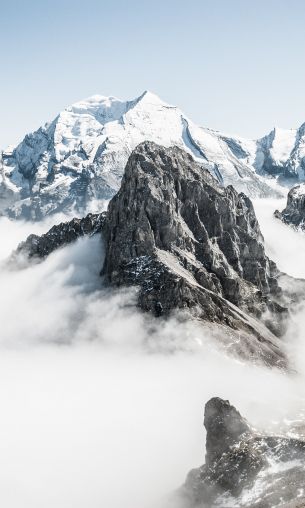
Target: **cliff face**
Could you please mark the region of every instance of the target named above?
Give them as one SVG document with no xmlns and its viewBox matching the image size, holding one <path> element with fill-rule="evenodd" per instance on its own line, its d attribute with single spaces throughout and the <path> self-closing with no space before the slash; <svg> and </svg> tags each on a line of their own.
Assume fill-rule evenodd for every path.
<svg viewBox="0 0 305 508">
<path fill-rule="evenodd" d="M 305 476 L 304 462 L 305 458 L 305 442 L 299 439 L 277 436 L 264 435 L 252 429 L 250 425 L 228 401 L 215 397 L 206 404 L 205 409 L 204 424 L 207 432 L 206 443 L 206 461 L 204 465 L 197 469 L 192 470 L 188 475 L 184 486 L 180 489 L 178 497 L 183 501 L 181 505 L 185 508 L 192 508 L 220 506 L 237 506 L 243 508 L 271 508 L 275 506 L 281 506 L 288 508 L 304 506 L 305 500 L 303 487 Z"/>
<path fill-rule="evenodd" d="M 194 316 L 203 320 L 220 324 L 249 335 L 268 348 L 269 362 L 281 361 L 274 335 L 247 314 L 263 319 L 264 314 L 269 313 L 265 323 L 273 333 L 281 333 L 281 317 L 287 313 L 278 303 L 281 293 L 277 280 L 278 271 L 275 265 L 265 254 L 262 235 L 250 200 L 230 187 L 223 189 L 212 176 L 185 152 L 177 148 L 165 149 L 152 143 L 147 142 L 138 146 L 128 161 L 120 190 L 110 203 L 103 231 L 105 236 L 106 254 L 103 273 L 110 283 L 118 286 L 135 285 L 139 287 L 138 303 L 141 308 L 158 316 L 165 316 L 175 309 L 185 309 Z"/>
<path fill-rule="evenodd" d="M 137 275 L 148 256 L 153 256 L 158 261 L 170 264 L 175 261 L 192 274 L 198 284 L 219 294 L 233 303 L 249 308 L 254 298 L 259 298 L 261 293 L 266 295 L 279 293 L 277 278 L 278 273 L 275 264 L 267 258 L 264 251 L 263 240 L 251 201 L 244 194 L 239 194 L 231 187 L 223 189 L 209 173 L 199 165 L 185 152 L 176 148 L 172 149 L 165 149 L 151 143 L 143 143 L 134 151 L 127 164 L 121 190 L 111 201 L 106 222 L 106 238 L 108 246 L 105 270 L 111 282 L 122 284 L 127 279 L 129 270 L 118 270 L 118 267 L 125 267 L 131 262 L 138 266 Z"/>
</svg>

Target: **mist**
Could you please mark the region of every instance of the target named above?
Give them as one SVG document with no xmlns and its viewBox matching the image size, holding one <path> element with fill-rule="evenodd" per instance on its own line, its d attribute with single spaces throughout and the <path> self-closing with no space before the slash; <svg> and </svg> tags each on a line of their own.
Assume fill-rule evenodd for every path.
<svg viewBox="0 0 305 508">
<path fill-rule="evenodd" d="M 224 353 L 207 329 L 194 324 L 180 322 L 178 315 L 166 322 L 158 321 L 137 311 L 134 306 L 135 290 L 108 291 L 99 275 L 105 250 L 100 237 L 84 238 L 69 246 L 55 252 L 40 264 L 8 266 L 5 260 L 12 250 L 30 233 L 40 233 L 50 228 L 50 221 L 32 224 L 0 219 L 0 398 L 1 408 L 0 431 L 0 505 L 9 508 L 82 508 L 86 506 L 93 508 L 163 508 L 170 493 L 182 484 L 189 470 L 203 464 L 205 435 L 202 423 L 205 402 L 213 395 L 228 399 L 258 428 L 285 428 L 285 417 L 294 418 L 305 408 L 303 390 L 305 375 L 302 307 L 295 310 L 285 341 L 291 346 L 291 360 L 297 368 L 297 374 L 290 375 L 274 370 L 247 364 Z M 265 241 L 267 253 L 278 265 L 280 269 L 296 277 L 305 277 L 305 268 L 302 255 L 305 244 L 305 236 L 282 224 L 272 216 L 274 210 L 283 206 L 279 200 L 261 200 L 254 203 Z"/>
<path fill-rule="evenodd" d="M 291 227 L 289 227 L 273 216 L 273 212 L 277 209 L 282 210 L 286 205 L 286 198 L 284 199 L 270 199 L 254 200 L 253 202 L 258 220 L 265 240 L 265 248 L 268 256 L 276 262 L 280 270 L 296 278 L 305 278 L 305 265 L 304 260 L 305 238 L 305 234 L 300 231 L 296 231 Z"/>
</svg>

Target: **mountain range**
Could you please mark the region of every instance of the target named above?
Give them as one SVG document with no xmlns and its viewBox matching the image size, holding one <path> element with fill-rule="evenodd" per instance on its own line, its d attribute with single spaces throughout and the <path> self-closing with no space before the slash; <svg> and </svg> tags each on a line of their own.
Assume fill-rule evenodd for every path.
<svg viewBox="0 0 305 508">
<path fill-rule="evenodd" d="M 290 355 L 286 332 L 293 323 L 296 308 L 303 304 L 305 297 L 305 280 L 294 278 L 282 272 L 266 254 L 263 236 L 250 198 L 282 195 L 285 186 L 301 183 L 290 190 L 286 209 L 275 215 L 285 222 L 303 228 L 305 221 L 304 157 L 305 127 L 287 131 L 276 129 L 262 139 L 251 141 L 196 126 L 178 108 L 168 105 L 148 91 L 133 101 L 123 102 L 114 98 L 95 96 L 67 108 L 51 123 L 29 135 L 17 146 L 3 152 L 1 158 L 0 213 L 9 217 L 38 220 L 57 212 L 74 213 L 76 217 L 56 225 L 41 236 L 32 234 L 20 244 L 7 261 L 7 271 L 28 269 L 29 263 L 42 263 L 53 252 L 85 236 L 100 235 L 100 284 L 109 294 L 126 289 L 127 306 L 132 313 L 140 310 L 146 313 L 150 340 L 154 339 L 168 319 L 173 317 L 176 326 L 186 321 L 190 322 L 217 344 L 217 349 L 240 360 L 296 375 L 294 362 Z M 174 495 L 174 508 L 237 506 L 245 508 L 304 507 L 304 471 L 305 441 L 300 433 L 295 437 L 257 432 L 228 401 L 213 397 L 205 406 L 206 450 L 205 464 L 190 471 L 183 486 Z"/>
<path fill-rule="evenodd" d="M 60 212 L 82 215 L 86 212 L 99 210 L 118 190 L 128 158 L 135 147 L 143 141 L 151 141 L 165 147 L 177 146 L 188 152 L 224 186 L 231 185 L 251 197 L 267 197 L 281 194 L 281 188 L 278 184 L 292 185 L 305 179 L 305 123 L 297 130 L 274 129 L 266 136 L 258 140 L 249 140 L 224 134 L 214 130 L 197 126 L 178 108 L 164 102 L 151 92 L 146 91 L 136 99 L 129 101 L 122 101 L 114 97 L 94 96 L 76 103 L 62 111 L 52 122 L 27 135 L 17 146 L 7 148 L 2 153 L 0 161 L 0 214 L 15 218 L 38 220 L 47 215 Z"/>
</svg>

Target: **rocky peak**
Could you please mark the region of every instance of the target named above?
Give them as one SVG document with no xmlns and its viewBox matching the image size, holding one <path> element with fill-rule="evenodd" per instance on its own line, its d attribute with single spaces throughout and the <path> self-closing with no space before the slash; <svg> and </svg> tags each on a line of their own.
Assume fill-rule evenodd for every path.
<svg viewBox="0 0 305 508">
<path fill-rule="evenodd" d="M 267 347 L 271 359 L 279 353 L 271 335 L 261 323 L 258 330 L 254 322 L 249 320 L 243 311 L 261 318 L 267 309 L 274 316 L 267 323 L 272 330 L 278 332 L 284 310 L 277 302 L 281 292 L 277 282 L 278 270 L 265 254 L 262 237 L 251 201 L 243 194 L 239 194 L 233 187 L 223 188 L 203 166 L 194 161 L 191 155 L 176 147 L 167 149 L 150 142 L 144 142 L 135 149 L 128 161 L 120 190 L 110 203 L 104 229 L 106 255 L 103 273 L 112 285 L 135 285 L 139 287 L 139 307 L 165 317 L 173 310 L 182 309 L 205 321 L 220 323 L 230 327 L 232 332 L 237 329 L 258 337 L 266 336 L 262 341 Z"/>
<path fill-rule="evenodd" d="M 198 260 L 201 264 L 197 271 L 210 273 L 209 281 L 211 290 L 216 282 L 215 275 L 222 280 L 222 289 L 224 296 L 234 298 L 225 282 L 228 276 L 231 280 L 231 284 L 238 286 L 238 276 L 254 284 L 259 289 L 268 293 L 276 288 L 276 279 L 271 275 L 276 275 L 275 265 L 266 258 L 263 245 L 263 240 L 251 201 L 245 195 L 237 193 L 233 187 L 222 188 L 204 167 L 194 161 L 190 155 L 177 148 L 166 149 L 149 142 L 145 142 L 137 147 L 128 162 L 120 191 L 110 203 L 107 223 L 112 233 L 106 270 L 111 280 L 115 282 L 116 270 L 112 270 L 111 260 L 118 264 L 127 263 L 133 258 L 158 253 L 158 249 L 173 253 L 186 265 L 197 265 Z M 121 220 L 122 214 L 126 216 L 127 224 Z"/>
<path fill-rule="evenodd" d="M 209 400 L 205 405 L 204 424 L 207 432 L 206 445 L 206 463 L 211 464 L 215 459 L 220 457 L 224 451 L 238 442 L 243 434 L 252 430 L 246 420 L 242 417 L 235 407 L 230 404 L 228 400 L 224 400 L 220 398 L 216 397 Z"/>
<path fill-rule="evenodd" d="M 287 202 L 286 206 L 282 211 L 276 210 L 274 214 L 276 218 L 280 219 L 286 224 L 290 225 L 297 229 L 305 230 L 305 184 L 301 184 L 294 187 L 289 191 L 287 198 Z"/>
<path fill-rule="evenodd" d="M 225 506 L 237 506 L 241 508 L 272 508 L 276 506 L 290 507 L 303 506 L 305 500 L 303 487 L 305 475 L 305 442 L 301 439 L 262 434 L 254 431 L 240 414 L 228 401 L 217 398 L 213 398 L 206 403 L 204 421 L 207 432 L 206 441 L 206 463 L 201 467 L 190 472 L 183 487 L 179 492 L 179 498 L 183 500 L 183 508 L 191 508 Z"/>
</svg>

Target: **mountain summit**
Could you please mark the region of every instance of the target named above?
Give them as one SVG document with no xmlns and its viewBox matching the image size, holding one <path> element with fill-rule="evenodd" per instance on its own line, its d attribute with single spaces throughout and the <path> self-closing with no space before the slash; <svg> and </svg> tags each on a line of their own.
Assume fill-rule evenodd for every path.
<svg viewBox="0 0 305 508">
<path fill-rule="evenodd" d="M 93 210 L 97 207 L 96 203 L 110 198 L 118 191 L 125 166 L 132 151 L 140 142 L 151 141 L 165 147 L 177 146 L 187 151 L 224 186 L 231 184 L 238 190 L 253 197 L 267 196 L 275 193 L 267 180 L 257 173 L 264 173 L 267 169 L 262 163 L 266 150 L 272 153 L 271 149 L 265 147 L 275 145 L 265 139 L 259 143 L 225 136 L 206 128 L 199 127 L 186 117 L 179 108 L 166 103 L 148 90 L 132 101 L 122 101 L 114 97 L 107 97 L 96 95 L 69 106 L 50 123 L 27 135 L 19 145 L 3 152 L 0 162 L 0 213 L 15 218 L 39 219 L 47 215 L 58 212 L 74 212 L 78 214 Z"/>
</svg>

